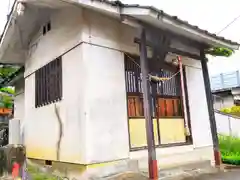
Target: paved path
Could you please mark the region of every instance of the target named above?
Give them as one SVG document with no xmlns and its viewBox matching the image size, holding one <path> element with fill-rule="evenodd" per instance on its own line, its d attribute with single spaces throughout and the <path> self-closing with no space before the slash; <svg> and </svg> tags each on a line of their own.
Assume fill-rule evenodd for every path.
<svg viewBox="0 0 240 180">
<path fill-rule="evenodd" d="M 240 180 L 240 170 L 236 170 L 229 172 L 225 172 L 224 174 L 224 172 L 216 174 L 207 175 L 203 175 L 199 177 L 194 177 L 196 178 L 192 177 L 186 178 L 183 180 Z"/>
<path fill-rule="evenodd" d="M 240 170 L 233 170 L 235 171 L 227 172 L 223 172 L 214 174 L 206 175 L 202 175 L 198 177 L 188 177 L 182 178 L 184 177 L 164 178 L 160 178 L 160 180 L 240 180 Z M 134 174 L 136 175 L 131 174 L 133 175 L 124 175 L 116 178 L 110 179 L 113 180 L 147 180 L 149 179 L 140 175 Z"/>
</svg>

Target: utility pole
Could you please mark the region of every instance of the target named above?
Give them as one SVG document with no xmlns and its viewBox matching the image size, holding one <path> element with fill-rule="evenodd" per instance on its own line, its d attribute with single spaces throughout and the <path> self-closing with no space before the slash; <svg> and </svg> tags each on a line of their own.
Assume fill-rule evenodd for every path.
<svg viewBox="0 0 240 180">
<path fill-rule="evenodd" d="M 218 139 L 216 123 L 214 111 L 213 104 L 213 98 L 211 90 L 209 74 L 207 64 L 207 59 L 206 59 L 204 51 L 202 49 L 201 54 L 201 61 L 203 77 L 204 81 L 206 96 L 208 109 L 210 124 L 211 131 L 213 143 L 213 147 L 215 162 L 215 166 L 219 167 L 221 164 L 221 154 L 219 148 L 219 143 Z"/>
<path fill-rule="evenodd" d="M 146 124 L 146 132 L 148 149 L 148 153 L 149 173 L 149 178 L 153 180 L 157 180 L 158 178 L 158 167 L 156 157 L 155 145 L 153 127 L 152 108 L 151 103 L 152 105 L 152 100 L 150 92 L 149 70 L 148 63 L 147 53 L 146 40 L 146 34 L 145 29 L 142 28 L 141 31 L 140 53 L 140 62 L 142 77 L 143 96 L 144 106 L 144 113 Z"/>
</svg>

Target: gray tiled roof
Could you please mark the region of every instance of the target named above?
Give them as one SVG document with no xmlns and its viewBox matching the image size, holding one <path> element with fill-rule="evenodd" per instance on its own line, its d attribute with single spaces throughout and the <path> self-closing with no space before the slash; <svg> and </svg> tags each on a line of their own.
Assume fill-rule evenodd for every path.
<svg viewBox="0 0 240 180">
<path fill-rule="evenodd" d="M 178 23 L 186 26 L 191 29 L 198 31 L 200 33 L 208 35 L 206 36 L 211 36 L 211 37 L 221 41 L 223 41 L 230 44 L 235 45 L 240 45 L 238 42 L 235 42 L 225 38 L 221 36 L 219 36 L 206 30 L 204 30 L 195 25 L 192 25 L 186 21 L 183 20 L 176 16 L 172 16 L 168 14 L 163 11 L 152 6 L 142 6 L 138 4 L 125 4 L 118 0 L 114 1 L 106 0 L 97 0 L 97 1 L 109 4 L 113 6 L 126 7 L 132 7 L 147 8 L 161 14 L 161 15 L 165 16 L 165 17 L 177 22 Z M 7 24 L 7 22 L 5 26 L 4 30 L 6 28 Z M 16 0 L 15 0 L 14 4 L 18 1 Z M 0 40 L 1 42 L 2 37 L 1 35 Z M 11 14 L 13 10 L 12 8 L 12 11 L 9 13 Z"/>
<path fill-rule="evenodd" d="M 223 41 L 230 44 L 235 45 L 240 45 L 238 42 L 232 41 L 221 36 L 218 36 L 218 35 L 214 33 L 210 33 L 209 31 L 205 30 L 202 29 L 195 25 L 191 25 L 188 21 L 185 21 L 176 16 L 172 16 L 163 11 L 152 6 L 144 6 L 137 4 L 124 4 L 120 1 L 116 1 L 102 0 L 98 0 L 98 1 L 110 4 L 114 6 L 127 7 L 133 7 L 146 8 L 154 11 L 161 14 L 163 16 L 177 22 L 178 23 L 186 26 L 191 29 L 198 31 L 200 33 L 208 35 L 206 36 L 211 36 L 211 37 L 221 41 Z"/>
</svg>

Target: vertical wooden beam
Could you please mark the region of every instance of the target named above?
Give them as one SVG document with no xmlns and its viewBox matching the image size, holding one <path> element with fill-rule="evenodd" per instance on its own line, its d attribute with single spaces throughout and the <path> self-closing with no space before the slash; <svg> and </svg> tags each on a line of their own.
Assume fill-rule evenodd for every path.
<svg viewBox="0 0 240 180">
<path fill-rule="evenodd" d="M 213 102 L 213 98 L 211 90 L 209 74 L 207 64 L 207 59 L 206 59 L 204 51 L 202 49 L 201 54 L 201 60 L 202 70 L 204 81 L 206 96 L 208 109 L 210 124 L 211 131 L 213 143 L 214 156 L 215 160 L 215 164 L 216 166 L 220 166 L 221 164 L 221 154 L 219 148 L 219 143 L 218 139 L 216 123 L 214 111 Z"/>
<path fill-rule="evenodd" d="M 148 73 L 149 75 L 148 61 L 147 56 L 146 37 L 145 29 L 141 29 L 141 33 L 140 52 L 140 61 L 142 77 L 143 96 L 144 104 L 144 114 L 146 121 L 146 132 L 147 138 L 148 152 L 149 172 L 149 178 L 155 180 L 159 179 L 158 178 L 158 169 L 156 157 L 155 145 L 153 128 L 152 109 L 152 105 L 150 90 L 150 83 Z"/>
</svg>

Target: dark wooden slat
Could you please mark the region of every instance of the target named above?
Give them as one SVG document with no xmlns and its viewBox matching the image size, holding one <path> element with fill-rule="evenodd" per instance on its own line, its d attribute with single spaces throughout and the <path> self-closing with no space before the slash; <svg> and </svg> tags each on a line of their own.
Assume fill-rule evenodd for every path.
<svg viewBox="0 0 240 180">
<path fill-rule="evenodd" d="M 62 98 L 62 58 L 60 57 L 58 61 L 58 66 L 57 71 L 58 69 L 57 73 L 58 71 L 57 76 L 58 74 L 58 82 L 57 80 L 58 84 L 57 82 L 58 87 L 57 85 L 58 89 L 58 93 L 57 94 L 59 95 L 56 95 L 60 101 Z"/>
<path fill-rule="evenodd" d="M 62 96 L 62 60 L 63 59 L 59 58 L 53 61 L 52 61 L 38 70 L 36 71 L 35 78 L 36 83 L 35 88 L 35 94 L 36 92 L 35 99 L 35 107 L 39 107 L 53 103 L 58 101 L 61 100 Z"/>
</svg>

